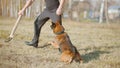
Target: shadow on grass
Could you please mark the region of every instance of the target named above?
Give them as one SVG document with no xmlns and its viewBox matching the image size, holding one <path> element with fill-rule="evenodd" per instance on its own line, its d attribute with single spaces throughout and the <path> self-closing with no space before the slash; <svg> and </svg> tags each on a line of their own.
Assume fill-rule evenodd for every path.
<svg viewBox="0 0 120 68">
<path fill-rule="evenodd" d="M 81 56 L 83 59 L 84 63 L 88 63 L 89 61 L 99 59 L 100 55 L 101 54 L 103 54 L 107 53 L 107 54 L 111 52 L 106 51 L 102 51 L 96 50 L 94 51 Z"/>
<path fill-rule="evenodd" d="M 50 46 L 52 44 L 45 43 L 44 45 L 37 47 L 40 48 L 44 48 Z"/>
<path fill-rule="evenodd" d="M 81 56 L 83 58 L 84 62 L 84 63 L 88 63 L 89 61 L 99 59 L 100 55 L 103 54 L 109 54 L 111 52 L 109 51 L 108 50 L 116 48 L 120 48 L 120 46 L 101 46 L 101 47 L 97 47 L 91 48 L 81 49 L 86 51 L 90 50 L 93 50 L 94 48 L 94 51 Z M 101 51 L 102 47 L 104 49 L 104 51 Z"/>
</svg>

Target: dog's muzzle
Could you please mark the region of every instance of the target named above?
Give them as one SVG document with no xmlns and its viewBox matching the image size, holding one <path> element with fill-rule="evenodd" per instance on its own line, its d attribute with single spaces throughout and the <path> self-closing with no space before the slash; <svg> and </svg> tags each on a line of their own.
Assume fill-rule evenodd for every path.
<svg viewBox="0 0 120 68">
<path fill-rule="evenodd" d="M 50 26 L 53 31 L 56 35 L 59 35 L 64 33 L 64 28 L 59 22 L 53 23 L 53 21 L 51 26 Z"/>
</svg>

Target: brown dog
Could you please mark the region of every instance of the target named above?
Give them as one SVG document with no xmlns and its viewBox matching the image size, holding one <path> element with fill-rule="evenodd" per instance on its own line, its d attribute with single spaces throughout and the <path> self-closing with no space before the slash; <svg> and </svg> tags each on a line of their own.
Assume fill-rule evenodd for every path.
<svg viewBox="0 0 120 68">
<path fill-rule="evenodd" d="M 68 63 L 70 63 L 74 60 L 77 62 L 82 62 L 82 60 L 79 53 L 76 48 L 76 47 L 72 45 L 74 44 L 72 44 L 70 39 L 67 33 L 63 31 L 65 30 L 64 29 L 62 25 L 58 22 L 56 23 L 52 23 L 51 28 L 52 28 L 54 33 L 56 34 L 55 41 L 51 42 L 48 42 L 56 48 L 59 48 L 62 53 L 61 56 L 61 61 Z"/>
</svg>

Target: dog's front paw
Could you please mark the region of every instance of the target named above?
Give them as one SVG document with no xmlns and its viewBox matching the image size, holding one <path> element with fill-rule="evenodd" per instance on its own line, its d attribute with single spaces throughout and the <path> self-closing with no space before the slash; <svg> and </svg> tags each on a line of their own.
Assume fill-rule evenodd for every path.
<svg viewBox="0 0 120 68">
<path fill-rule="evenodd" d="M 59 45 L 54 41 L 49 42 L 47 43 L 50 44 L 53 46 L 55 47 L 53 48 L 59 48 Z"/>
</svg>

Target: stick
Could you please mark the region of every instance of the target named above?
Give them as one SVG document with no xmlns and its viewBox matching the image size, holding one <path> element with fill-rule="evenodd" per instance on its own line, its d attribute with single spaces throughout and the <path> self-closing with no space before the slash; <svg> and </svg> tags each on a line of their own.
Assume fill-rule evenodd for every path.
<svg viewBox="0 0 120 68">
<path fill-rule="evenodd" d="M 11 32 L 8 39 L 4 41 L 7 42 L 8 42 L 12 40 L 15 32 L 18 26 L 20 20 L 22 16 L 23 15 L 19 15 L 19 17 L 17 19 L 16 23 L 15 23 Z"/>
</svg>

